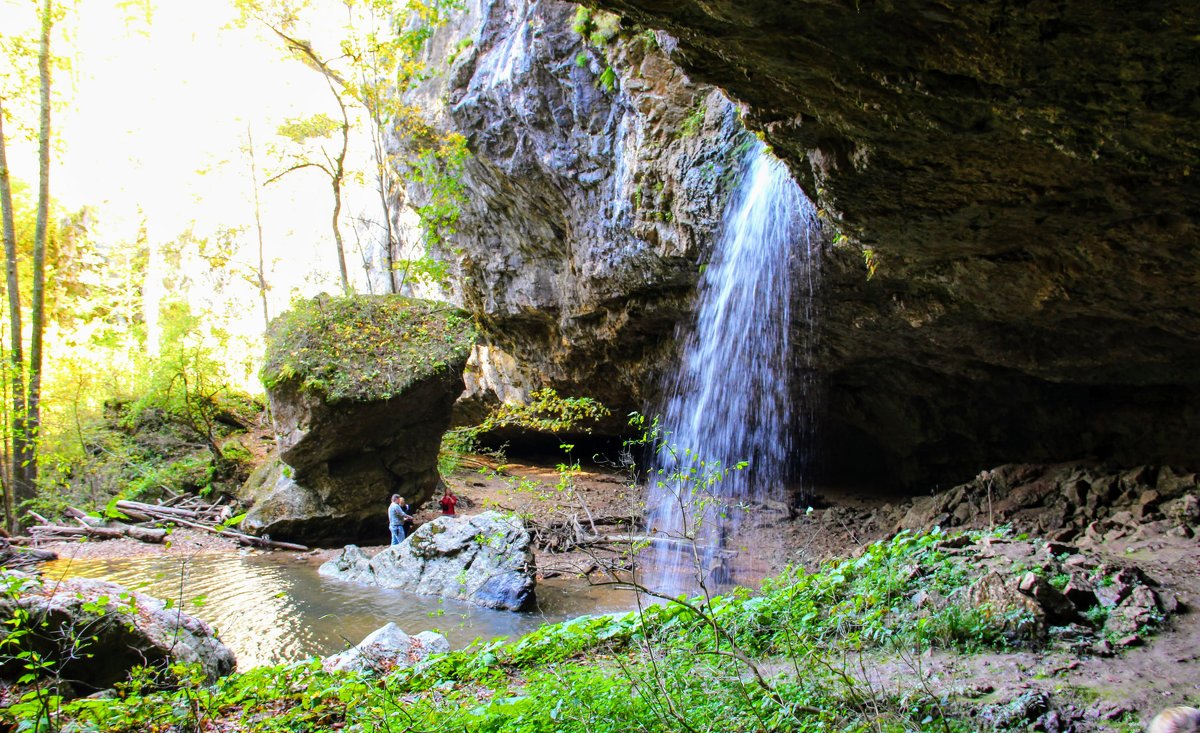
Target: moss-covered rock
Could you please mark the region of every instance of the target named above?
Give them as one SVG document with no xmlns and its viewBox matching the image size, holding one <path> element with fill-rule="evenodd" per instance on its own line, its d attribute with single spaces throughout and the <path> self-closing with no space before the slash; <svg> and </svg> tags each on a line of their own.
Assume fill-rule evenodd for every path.
<svg viewBox="0 0 1200 733">
<path fill-rule="evenodd" d="M 246 483 L 242 498 L 255 503 L 243 525 L 250 529 L 308 543 L 351 542 L 386 537 L 386 504 L 391 493 L 400 493 L 414 503 L 427 498 L 437 483 L 436 458 L 440 439 L 449 424 L 452 405 L 463 389 L 463 369 L 474 340 L 474 330 L 465 314 L 449 305 L 394 296 L 359 296 L 335 298 L 324 296 L 300 303 L 272 324 L 263 378 L 271 403 L 282 465 Z"/>
<path fill-rule="evenodd" d="M 267 356 L 260 378 L 269 391 L 291 388 L 316 396 L 329 403 L 384 401 L 403 393 L 429 374 L 451 369 L 460 373 L 476 336 L 468 314 L 452 305 L 395 295 L 334 297 L 324 295 L 298 302 L 272 322 L 268 336 Z"/>
</svg>

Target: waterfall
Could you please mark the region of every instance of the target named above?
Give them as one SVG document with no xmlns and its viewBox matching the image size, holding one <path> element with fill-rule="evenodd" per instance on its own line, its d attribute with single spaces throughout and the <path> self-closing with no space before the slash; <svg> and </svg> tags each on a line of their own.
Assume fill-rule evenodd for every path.
<svg viewBox="0 0 1200 733">
<path fill-rule="evenodd" d="M 696 322 L 689 332 L 684 327 L 676 336 L 684 339 L 679 371 L 664 386 L 665 399 L 655 435 L 656 453 L 649 476 L 648 530 L 655 539 L 642 560 L 644 585 L 672 595 L 697 590 L 698 578 L 721 585 L 733 580 L 731 556 L 747 542 L 748 518 L 768 501 L 784 499 L 794 447 L 793 385 L 790 380 L 798 357 L 791 342 L 793 310 L 811 326 L 814 258 L 809 257 L 820 240 L 815 209 L 795 184 L 785 166 L 759 145 L 749 153 L 740 185 L 728 201 L 721 235 L 699 285 Z"/>
</svg>

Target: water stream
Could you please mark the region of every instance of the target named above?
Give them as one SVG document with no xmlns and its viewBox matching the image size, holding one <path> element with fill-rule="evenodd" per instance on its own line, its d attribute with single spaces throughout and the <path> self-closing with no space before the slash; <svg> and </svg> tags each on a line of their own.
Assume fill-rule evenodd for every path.
<svg viewBox="0 0 1200 733">
<path fill-rule="evenodd" d="M 391 621 L 410 634 L 433 629 L 445 634 L 454 648 L 461 648 L 476 638 L 521 635 L 541 625 L 585 614 L 629 610 L 633 603 L 628 594 L 591 586 L 579 579 L 542 581 L 537 588 L 538 608 L 535 612 L 517 613 L 487 609 L 472 604 L 319 577 L 316 566 L 302 558 L 282 554 L 252 555 L 217 553 L 184 557 L 175 555 L 116 560 L 60 560 L 43 566 L 47 578 L 75 576 L 106 579 L 142 593 L 179 604 L 184 611 L 213 624 L 222 640 L 236 653 L 240 670 L 268 664 L 291 662 L 338 652 L 358 643 L 369 633 Z"/>
<path fill-rule="evenodd" d="M 796 393 L 791 376 L 807 344 L 792 344 L 793 317 L 812 324 L 813 257 L 820 235 L 815 209 L 793 181 L 785 166 L 760 145 L 748 154 L 741 183 L 728 202 L 721 235 L 700 283 L 695 326 L 678 336 L 684 339 L 680 367 L 665 388 L 655 466 L 650 476 L 648 521 L 654 541 L 642 580 L 648 587 L 671 594 L 695 591 L 701 579 L 721 585 L 737 581 L 735 557 L 741 548 L 760 545 L 748 535 L 750 517 L 771 502 L 784 499 L 798 430 L 791 406 Z"/>
</svg>

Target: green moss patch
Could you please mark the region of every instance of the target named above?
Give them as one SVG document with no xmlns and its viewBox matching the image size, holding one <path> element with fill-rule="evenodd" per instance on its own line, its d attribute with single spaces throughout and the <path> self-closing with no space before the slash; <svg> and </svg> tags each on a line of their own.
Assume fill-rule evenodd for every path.
<svg viewBox="0 0 1200 733">
<path fill-rule="evenodd" d="M 341 297 L 323 296 L 295 303 L 292 309 L 276 318 L 269 329 L 266 361 L 260 377 L 269 391 L 293 381 L 301 391 L 319 395 L 328 402 L 385 400 L 398 395 L 423 378 L 450 368 L 461 368 L 477 336 L 467 313 L 448 304 L 393 295 L 379 296 L 360 295 Z"/>
</svg>

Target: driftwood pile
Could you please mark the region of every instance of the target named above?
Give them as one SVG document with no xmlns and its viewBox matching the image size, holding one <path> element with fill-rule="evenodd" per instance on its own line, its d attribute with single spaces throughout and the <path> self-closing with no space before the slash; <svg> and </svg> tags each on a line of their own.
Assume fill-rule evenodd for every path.
<svg viewBox="0 0 1200 733">
<path fill-rule="evenodd" d="M 168 535 L 168 528 L 173 525 L 206 531 L 235 540 L 239 544 L 262 548 L 307 551 L 306 546 L 258 537 L 233 530 L 225 524 L 233 517 L 232 508 L 219 502 L 211 503 L 190 495 L 179 495 L 158 504 L 151 504 L 121 499 L 112 506 L 130 521 L 120 521 L 93 516 L 73 507 L 68 507 L 64 514 L 73 520 L 75 524 L 56 524 L 33 512 L 28 514 L 40 523 L 29 528 L 29 533 L 34 542 L 54 541 L 85 537 L 97 539 L 113 539 L 125 537 L 148 543 L 163 543 Z"/>
</svg>

